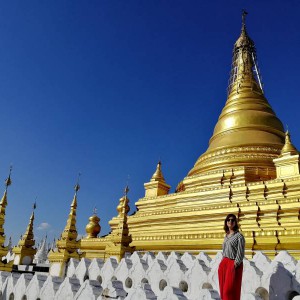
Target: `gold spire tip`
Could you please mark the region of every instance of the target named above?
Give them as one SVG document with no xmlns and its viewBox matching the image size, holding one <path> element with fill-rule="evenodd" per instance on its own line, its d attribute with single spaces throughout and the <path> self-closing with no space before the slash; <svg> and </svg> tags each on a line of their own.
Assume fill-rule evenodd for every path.
<svg viewBox="0 0 300 300">
<path fill-rule="evenodd" d="M 81 174 L 79 171 L 78 175 L 77 182 L 74 188 L 75 192 L 77 193 L 78 192 L 80 188 L 79 181 Z"/>
<path fill-rule="evenodd" d="M 11 164 L 9 171 L 9 175 L 7 179 L 5 181 L 5 185 L 6 187 L 10 186 L 12 182 L 11 179 L 12 166 Z"/>
<path fill-rule="evenodd" d="M 127 184 L 124 191 L 124 194 L 126 197 L 129 191 L 129 188 Z"/>
<path fill-rule="evenodd" d="M 248 13 L 244 8 L 242 11 L 242 26 L 245 27 L 246 25 L 246 17 Z"/>
<path fill-rule="evenodd" d="M 79 191 L 80 187 L 79 183 L 78 185 L 77 183 L 74 188 L 75 192 L 77 193 Z"/>
</svg>

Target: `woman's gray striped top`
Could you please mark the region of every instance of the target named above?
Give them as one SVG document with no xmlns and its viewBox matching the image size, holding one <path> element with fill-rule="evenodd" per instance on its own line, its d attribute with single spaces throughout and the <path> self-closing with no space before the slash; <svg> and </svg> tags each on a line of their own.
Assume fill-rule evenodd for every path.
<svg viewBox="0 0 300 300">
<path fill-rule="evenodd" d="M 233 234 L 234 235 L 228 236 L 226 235 L 224 239 L 223 246 L 223 257 L 225 257 L 236 260 L 235 261 L 235 267 L 239 266 L 242 262 L 244 257 L 245 247 L 245 240 L 243 235 L 238 231 Z"/>
</svg>

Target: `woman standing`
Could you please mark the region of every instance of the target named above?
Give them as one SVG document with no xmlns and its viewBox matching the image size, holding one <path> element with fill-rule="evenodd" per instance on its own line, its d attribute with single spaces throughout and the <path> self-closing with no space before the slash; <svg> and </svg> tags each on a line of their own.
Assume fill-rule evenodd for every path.
<svg viewBox="0 0 300 300">
<path fill-rule="evenodd" d="M 240 300 L 241 287 L 243 268 L 243 261 L 245 249 L 245 240 L 243 236 L 239 231 L 236 216 L 233 214 L 229 214 L 226 218 L 224 222 L 224 228 L 226 235 L 224 239 L 223 246 L 223 258 L 219 266 L 218 272 L 221 300 Z"/>
</svg>

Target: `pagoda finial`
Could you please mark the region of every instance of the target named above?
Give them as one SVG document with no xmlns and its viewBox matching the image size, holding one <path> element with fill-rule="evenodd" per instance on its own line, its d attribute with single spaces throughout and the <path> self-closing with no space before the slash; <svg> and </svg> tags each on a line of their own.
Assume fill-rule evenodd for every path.
<svg viewBox="0 0 300 300">
<path fill-rule="evenodd" d="M 72 202 L 71 207 L 74 207 L 76 210 L 77 206 L 77 194 L 80 189 L 79 181 L 80 179 L 81 174 L 79 171 L 78 175 L 77 182 L 75 186 L 74 185 L 75 194 Z M 76 216 L 76 213 L 75 214 Z"/>
<path fill-rule="evenodd" d="M 36 195 L 35 202 L 33 204 L 33 212 L 35 210 L 37 206 L 36 202 L 37 198 L 37 197 Z"/>
<path fill-rule="evenodd" d="M 64 277 L 65 275 L 67 263 L 70 258 L 80 259 L 80 256 L 78 252 L 79 246 L 79 241 L 77 241 L 78 233 L 76 227 L 76 219 L 77 197 L 77 193 L 79 190 L 79 180 L 80 174 L 79 172 L 77 183 L 74 188 L 75 190 L 75 194 L 72 202 L 70 211 L 65 228 L 64 229 L 56 243 L 56 247 L 51 250 L 48 259 L 51 265 L 49 271 L 50 275 Z"/>
<path fill-rule="evenodd" d="M 124 190 L 124 196 L 127 197 L 129 190 L 129 188 L 127 184 Z"/>
<path fill-rule="evenodd" d="M 119 205 L 117 206 L 118 216 L 109 221 L 111 229 L 111 233 L 108 239 L 109 242 L 106 247 L 105 251 L 108 256 L 115 255 L 119 260 L 124 256 L 125 252 L 132 252 L 132 248 L 129 245 L 132 240 L 129 234 L 129 230 L 127 222 L 127 218 L 130 208 L 128 204 L 129 200 L 127 194 L 129 189 L 127 185 L 125 189 L 125 194 L 119 201 Z"/>
<path fill-rule="evenodd" d="M 79 190 L 79 178 L 81 174 L 79 172 L 77 183 L 74 188 L 75 189 L 75 193 L 71 206 L 70 212 L 68 218 L 67 223 L 62 233 L 60 238 L 57 242 L 57 248 L 60 249 L 64 249 L 71 253 L 78 249 L 77 241 L 76 240 L 78 235 L 76 227 L 76 219 L 77 197 L 77 193 Z"/>
<path fill-rule="evenodd" d="M 160 160 L 159 160 L 157 164 L 156 170 L 152 176 L 151 181 L 154 181 L 165 182 L 164 176 L 163 176 L 161 168 L 161 164 L 162 164 Z"/>
<path fill-rule="evenodd" d="M 245 30 L 246 30 L 246 17 L 248 13 L 244 8 L 242 11 L 242 29 Z"/>
<path fill-rule="evenodd" d="M 8 187 L 9 186 L 10 186 L 12 182 L 11 181 L 11 174 L 12 170 L 12 166 L 11 164 L 9 171 L 9 175 L 7 179 L 5 180 L 6 192 Z"/>
<path fill-rule="evenodd" d="M 157 164 L 156 169 L 149 182 L 148 182 L 144 184 L 145 190 L 145 197 L 147 197 L 160 196 L 168 194 L 170 187 L 166 182 L 162 173 L 161 166 L 162 164 L 160 160 L 159 160 Z"/>
<path fill-rule="evenodd" d="M 8 178 L 5 181 L 5 191 L 0 203 L 0 214 L 4 213 L 5 216 L 5 207 L 7 206 L 7 192 L 8 188 L 11 184 L 12 183 L 11 178 L 12 167 L 11 165 L 9 170 L 9 174 Z M 1 210 L 3 210 L 4 208 L 4 211 Z"/>
<path fill-rule="evenodd" d="M 129 212 L 130 209 L 128 204 L 129 200 L 127 196 L 129 191 L 129 187 L 127 185 L 124 190 L 124 195 L 120 200 L 118 207 L 117 205 L 118 216 L 125 215 Z"/>
<path fill-rule="evenodd" d="M 14 264 L 31 264 L 36 253 L 36 249 L 34 248 L 35 244 L 33 229 L 34 215 L 34 208 L 30 217 L 29 222 L 27 228 L 25 232 L 21 237 L 19 241 L 17 246 L 13 248 L 13 252 L 15 253 L 15 257 Z"/>
<path fill-rule="evenodd" d="M 298 152 L 295 146 L 292 144 L 290 134 L 288 128 L 285 133 L 285 143 L 281 151 L 281 157 L 282 155 L 286 155 L 288 154 L 293 155 L 298 154 Z"/>
<path fill-rule="evenodd" d="M 5 256 L 7 253 L 7 247 L 4 247 L 5 237 L 4 227 L 5 219 L 5 214 L 7 203 L 7 190 L 9 185 L 10 187 L 11 183 L 11 177 L 12 167 L 11 165 L 9 170 L 9 174 L 8 178 L 5 181 L 5 190 L 2 198 L 0 202 L 0 257 Z"/>
<path fill-rule="evenodd" d="M 255 45 L 253 41 L 247 33 L 246 26 L 246 15 L 248 14 L 244 9 L 242 12 L 242 28 L 241 33 L 234 45 L 232 67 L 228 90 L 228 96 L 233 92 L 239 94 L 242 88 L 249 89 L 257 93 L 263 94 L 263 90 L 260 72 L 258 66 Z"/>
<path fill-rule="evenodd" d="M 78 175 L 77 182 L 75 186 L 74 187 L 75 193 L 77 196 L 77 192 L 81 189 L 80 188 L 79 182 L 81 174 L 79 171 Z"/>
<path fill-rule="evenodd" d="M 99 223 L 100 222 L 100 218 L 97 215 L 97 209 L 95 206 L 93 210 L 93 215 L 89 218 L 89 222 L 86 226 L 87 239 L 88 238 L 97 238 L 97 237 L 101 230 L 101 227 Z"/>
</svg>

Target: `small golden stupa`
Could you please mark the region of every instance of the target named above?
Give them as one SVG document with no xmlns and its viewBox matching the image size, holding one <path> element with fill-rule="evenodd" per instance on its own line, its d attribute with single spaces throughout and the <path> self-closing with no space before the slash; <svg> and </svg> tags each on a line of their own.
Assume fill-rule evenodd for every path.
<svg viewBox="0 0 300 300">
<path fill-rule="evenodd" d="M 100 222 L 100 218 L 96 215 L 96 207 L 94 210 L 94 214 L 89 218 L 89 222 L 86 226 L 87 239 L 88 238 L 97 238 L 97 237 L 101 230 L 101 227 L 99 223 Z"/>
<path fill-rule="evenodd" d="M 72 258 L 76 259 L 80 259 L 80 255 L 78 252 L 79 246 L 79 242 L 77 239 L 78 234 L 76 226 L 76 221 L 77 199 L 77 194 L 80 188 L 78 181 L 74 188 L 75 192 L 71 206 L 69 215 L 67 221 L 67 223 L 64 229 L 56 243 L 56 249 L 53 249 L 49 252 L 48 259 L 51 264 L 50 269 L 50 274 L 57 276 L 63 277 L 65 273 L 67 262 Z"/>
<path fill-rule="evenodd" d="M 28 265 L 32 264 L 34 257 L 35 253 L 36 255 L 37 249 L 33 246 L 35 246 L 35 243 L 33 229 L 34 215 L 34 211 L 36 207 L 36 205 L 34 202 L 33 209 L 32 214 L 31 214 L 27 228 L 25 232 L 21 237 L 19 241 L 17 246 L 13 247 L 12 251 L 15 255 L 14 260 L 14 265 Z"/>
</svg>

